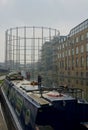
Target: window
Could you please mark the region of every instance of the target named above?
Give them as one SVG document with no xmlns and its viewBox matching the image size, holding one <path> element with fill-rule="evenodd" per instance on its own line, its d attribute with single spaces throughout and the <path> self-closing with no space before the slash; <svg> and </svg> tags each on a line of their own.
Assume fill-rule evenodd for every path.
<svg viewBox="0 0 88 130">
<path fill-rule="evenodd" d="M 84 83 L 82 79 L 80 83 L 81 83 L 82 86 Z"/>
<path fill-rule="evenodd" d="M 65 56 L 67 56 L 67 51 L 65 51 Z"/>
<path fill-rule="evenodd" d="M 84 51 L 84 47 L 85 46 L 81 45 L 81 53 L 85 52 Z"/>
<path fill-rule="evenodd" d="M 64 48 L 64 44 L 62 44 L 63 49 Z"/>
<path fill-rule="evenodd" d="M 88 77 L 88 72 L 86 72 L 86 77 Z"/>
<path fill-rule="evenodd" d="M 62 65 L 61 64 L 61 60 L 60 63 L 60 69 Z"/>
<path fill-rule="evenodd" d="M 64 66 L 64 61 L 62 61 L 62 69 Z"/>
<path fill-rule="evenodd" d="M 78 72 L 76 72 L 76 76 L 78 76 Z"/>
<path fill-rule="evenodd" d="M 86 34 L 86 38 L 88 38 L 88 31 Z"/>
<path fill-rule="evenodd" d="M 76 84 L 78 84 L 78 80 L 76 80 Z"/>
<path fill-rule="evenodd" d="M 70 74 L 70 72 L 68 72 L 68 77 Z"/>
<path fill-rule="evenodd" d="M 76 54 L 78 54 L 78 47 L 76 47 Z"/>
<path fill-rule="evenodd" d="M 4 81 L 3 88 L 5 93 L 8 97 L 9 88 L 8 84 L 5 82 Z"/>
<path fill-rule="evenodd" d="M 67 46 L 67 42 L 66 41 L 65 46 Z"/>
<path fill-rule="evenodd" d="M 76 67 L 78 67 L 78 58 L 76 58 Z"/>
<path fill-rule="evenodd" d="M 88 56 L 86 56 L 86 67 L 88 67 Z"/>
<path fill-rule="evenodd" d="M 37 111 L 33 112 L 34 111 L 33 108 L 34 110 L 33 104 L 29 104 L 31 103 L 25 99 L 24 100 L 24 104 L 22 110 L 23 108 L 22 113 L 22 117 L 24 118 L 20 121 L 23 121 L 21 122 L 23 126 L 24 125 L 25 126 L 26 124 L 26 130 L 32 130 L 32 126 L 34 126 L 35 118 L 36 116 L 35 115 Z"/>
<path fill-rule="evenodd" d="M 18 116 L 20 116 L 22 107 L 23 101 L 22 97 L 18 94 L 16 96 L 16 112 Z"/>
<path fill-rule="evenodd" d="M 66 37 L 64 37 L 64 41 L 66 41 Z"/>
<path fill-rule="evenodd" d="M 85 66 L 84 65 L 84 57 L 81 57 L 81 67 Z"/>
<path fill-rule="evenodd" d="M 88 42 L 86 45 L 86 50 L 88 53 Z"/>
<path fill-rule="evenodd" d="M 76 44 L 78 41 L 78 37 L 76 37 Z"/>
<path fill-rule="evenodd" d="M 62 54 L 63 58 L 64 56 L 64 51 Z"/>
<path fill-rule="evenodd" d="M 68 54 L 70 57 L 70 51 L 69 49 Z"/>
<path fill-rule="evenodd" d="M 59 47 L 60 51 L 61 49 L 61 44 Z"/>
<path fill-rule="evenodd" d="M 70 81 L 72 80 L 68 79 L 68 83 L 72 82 Z"/>
<path fill-rule="evenodd" d="M 81 77 L 83 77 L 83 72 L 81 72 Z"/>
<path fill-rule="evenodd" d="M 58 58 L 60 58 L 60 55 L 58 53 Z"/>
<path fill-rule="evenodd" d="M 61 57 L 61 52 L 59 55 L 60 59 Z"/>
<path fill-rule="evenodd" d="M 72 43 L 74 44 L 74 39 L 72 39 Z"/>
<path fill-rule="evenodd" d="M 68 60 L 68 64 L 69 70 L 71 65 L 71 60 Z"/>
<path fill-rule="evenodd" d="M 63 41 L 63 39 L 61 39 L 61 44 Z"/>
<path fill-rule="evenodd" d="M 13 86 L 10 91 L 9 99 L 12 105 L 14 105 L 16 97 L 15 94 L 16 92 L 14 88 L 13 90 Z"/>
<path fill-rule="evenodd" d="M 81 35 L 81 40 L 84 40 L 84 35 Z"/>
<path fill-rule="evenodd" d="M 72 55 L 74 55 L 74 49 L 72 49 Z"/>
<path fill-rule="evenodd" d="M 86 81 L 86 86 L 88 86 L 88 81 Z"/>
<path fill-rule="evenodd" d="M 30 121 L 30 117 L 31 113 L 30 109 L 26 109 L 25 114 L 25 124 L 28 125 Z"/>
<path fill-rule="evenodd" d="M 59 51 L 59 47 L 58 45 L 58 49 Z"/>
<path fill-rule="evenodd" d="M 73 68 L 73 67 L 75 63 L 73 57 L 72 59 L 72 70 Z"/>
<path fill-rule="evenodd" d="M 65 59 L 65 69 L 67 69 L 67 59 Z"/>
</svg>

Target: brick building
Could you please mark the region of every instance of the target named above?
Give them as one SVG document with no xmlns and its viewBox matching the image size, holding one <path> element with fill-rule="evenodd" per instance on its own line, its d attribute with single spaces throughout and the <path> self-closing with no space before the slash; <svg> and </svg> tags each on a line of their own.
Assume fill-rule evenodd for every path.
<svg viewBox="0 0 88 130">
<path fill-rule="evenodd" d="M 57 60 L 55 60 L 55 64 L 57 65 L 58 80 L 58 84 L 60 85 L 65 84 L 72 87 L 78 87 L 83 89 L 84 91 L 84 97 L 88 98 L 88 19 L 86 20 L 72 29 L 71 30 L 69 34 L 69 35 L 61 37 L 60 38 L 58 42 L 56 43 L 55 44 L 54 48 L 56 48 L 56 54 Z"/>
</svg>

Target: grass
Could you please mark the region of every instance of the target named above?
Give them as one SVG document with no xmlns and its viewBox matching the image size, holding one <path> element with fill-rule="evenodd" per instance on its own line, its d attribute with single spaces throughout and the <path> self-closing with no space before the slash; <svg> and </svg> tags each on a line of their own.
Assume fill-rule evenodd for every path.
<svg viewBox="0 0 88 130">
<path fill-rule="evenodd" d="M 0 80 L 0 84 L 2 84 L 3 80 Z"/>
</svg>

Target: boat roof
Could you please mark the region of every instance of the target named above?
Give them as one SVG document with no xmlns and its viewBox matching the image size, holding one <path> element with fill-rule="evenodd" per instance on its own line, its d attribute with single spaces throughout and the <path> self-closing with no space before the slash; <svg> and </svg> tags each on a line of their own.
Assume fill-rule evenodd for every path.
<svg viewBox="0 0 88 130">
<path fill-rule="evenodd" d="M 48 90 L 48 88 L 44 90 L 43 88 L 42 96 L 41 98 L 40 92 L 38 88 L 38 85 L 31 85 L 31 82 L 26 80 L 18 80 L 20 81 L 13 80 L 12 83 L 18 88 L 30 97 L 34 99 L 35 101 L 40 103 L 41 105 L 49 103 L 49 102 L 46 101 L 49 100 L 47 101 L 53 102 L 53 101 L 68 100 L 74 100 L 74 98 L 68 94 L 60 93 L 58 91 L 51 89 L 51 91 Z M 41 87 L 44 88 L 44 86 Z M 44 100 L 46 99 L 48 100 Z"/>
</svg>

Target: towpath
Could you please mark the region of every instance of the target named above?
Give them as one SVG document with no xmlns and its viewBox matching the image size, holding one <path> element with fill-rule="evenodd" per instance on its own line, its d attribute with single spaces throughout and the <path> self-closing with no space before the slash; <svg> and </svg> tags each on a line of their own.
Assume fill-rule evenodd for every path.
<svg viewBox="0 0 88 130">
<path fill-rule="evenodd" d="M 8 130 L 7 127 L 3 114 L 2 110 L 1 109 L 1 103 L 0 105 L 0 130 Z"/>
</svg>

